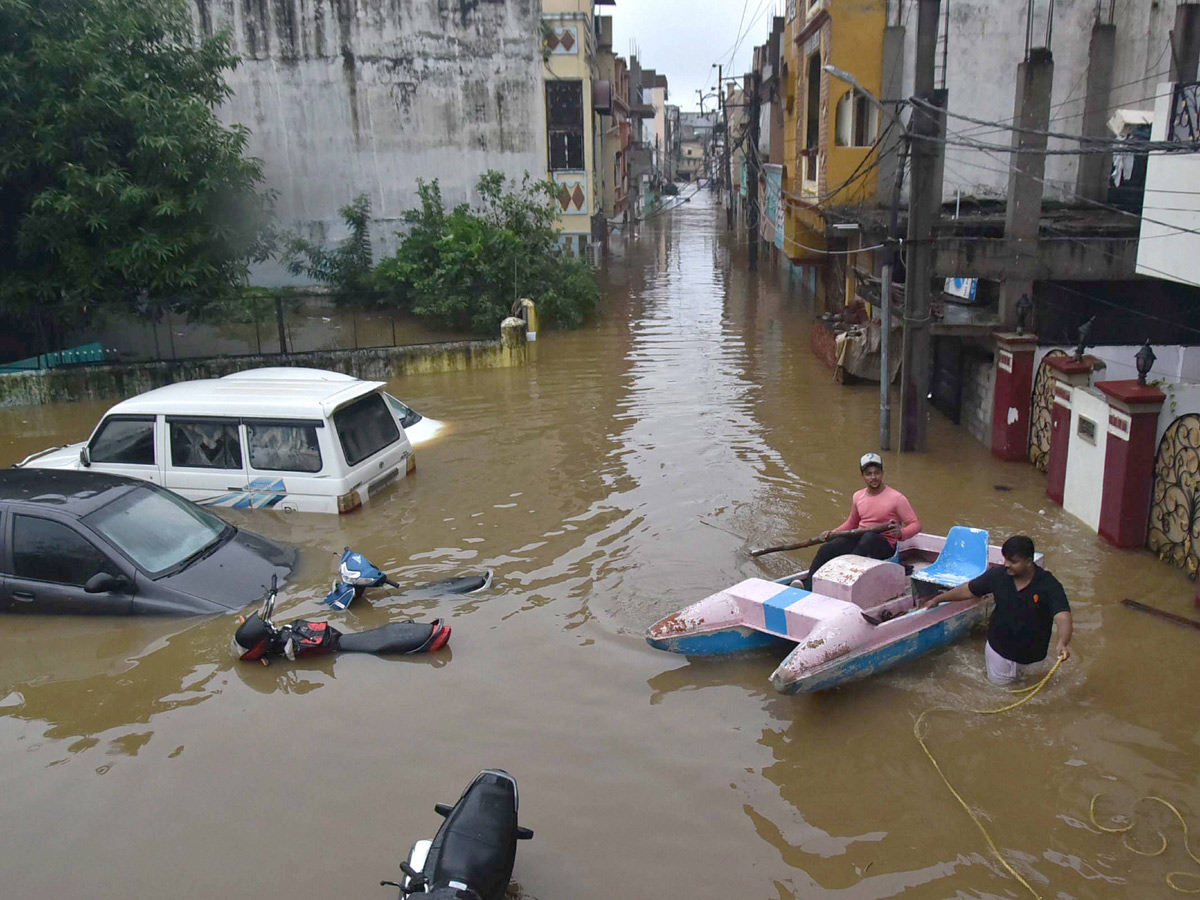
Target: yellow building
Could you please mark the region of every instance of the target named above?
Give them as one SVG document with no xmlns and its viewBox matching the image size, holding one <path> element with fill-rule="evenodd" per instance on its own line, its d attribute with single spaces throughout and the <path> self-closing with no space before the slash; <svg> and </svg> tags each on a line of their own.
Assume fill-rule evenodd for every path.
<svg viewBox="0 0 1200 900">
<path fill-rule="evenodd" d="M 567 249 L 584 256 L 599 229 L 605 227 L 601 208 L 602 196 L 597 164 L 599 159 L 599 131 L 593 93 L 598 74 L 594 7 L 614 5 L 614 0 L 543 0 L 544 79 L 547 138 L 547 177 L 558 185 L 557 201 L 560 231 Z"/>
<path fill-rule="evenodd" d="M 784 252 L 795 266 L 804 267 L 807 283 L 820 299 L 835 297 L 849 303 L 854 298 L 853 275 L 856 253 L 843 258 L 847 265 L 831 265 L 830 250 L 854 250 L 859 238 L 827 234 L 823 213 L 830 208 L 873 202 L 878 188 L 877 167 L 873 165 L 880 133 L 879 110 L 858 90 L 824 70 L 828 65 L 849 73 L 876 98 L 882 93 L 882 66 L 887 0 L 790 0 L 785 28 L 783 201 L 785 212 Z"/>
</svg>

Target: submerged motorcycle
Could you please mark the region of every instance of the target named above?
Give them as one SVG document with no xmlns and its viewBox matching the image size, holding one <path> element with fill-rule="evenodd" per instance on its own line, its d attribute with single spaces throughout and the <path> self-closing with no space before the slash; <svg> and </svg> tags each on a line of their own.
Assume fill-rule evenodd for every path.
<svg viewBox="0 0 1200 900">
<path fill-rule="evenodd" d="M 346 547 L 339 565 L 338 578 L 322 602 L 335 609 L 346 609 L 352 601 L 362 596 L 367 588 L 385 585 L 396 587 L 400 586 L 361 554 Z M 481 574 L 446 579 L 421 585 L 389 596 L 391 600 L 425 599 L 451 594 L 465 594 L 483 590 L 491 584 L 494 572 L 490 569 Z"/>
<path fill-rule="evenodd" d="M 418 840 L 400 867 L 405 876 L 401 883 L 385 881 L 380 884 L 398 887 L 400 900 L 416 895 L 428 900 L 502 900 L 510 881 L 514 867 L 517 841 L 533 838 L 533 831 L 517 824 L 518 792 L 515 779 L 502 769 L 483 769 L 471 782 L 454 805 L 437 803 L 434 810 L 445 818 L 433 840 Z"/>
<path fill-rule="evenodd" d="M 356 652 L 380 655 L 395 654 L 411 655 L 436 651 L 447 645 L 452 629 L 439 618 L 428 624 L 407 620 L 356 633 L 344 633 L 325 622 L 298 620 L 278 626 L 272 619 L 278 590 L 275 576 L 261 608 L 242 620 L 231 641 L 230 649 L 234 656 L 245 661 L 261 660 L 265 665 L 271 656 L 283 656 L 292 661 L 300 658 L 344 652 Z"/>
</svg>

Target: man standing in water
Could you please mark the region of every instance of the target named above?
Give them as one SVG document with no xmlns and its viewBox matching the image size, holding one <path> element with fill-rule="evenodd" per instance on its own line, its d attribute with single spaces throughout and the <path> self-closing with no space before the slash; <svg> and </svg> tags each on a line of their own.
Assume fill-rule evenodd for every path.
<svg viewBox="0 0 1200 900">
<path fill-rule="evenodd" d="M 908 500 L 901 492 L 884 484 L 882 459 L 878 453 L 869 452 L 860 458 L 860 471 L 866 487 L 854 494 L 849 517 L 836 530 L 823 532 L 820 536 L 823 543 L 815 556 L 804 584 L 805 589 L 811 590 L 812 575 L 830 560 L 841 555 L 854 554 L 877 559 L 888 559 L 893 555 L 897 541 L 910 538 L 920 532 L 921 524 Z M 852 531 L 867 529 L 861 536 L 837 536 L 836 532 Z"/>
<path fill-rule="evenodd" d="M 943 602 L 963 600 L 993 594 L 996 605 L 989 624 L 985 656 L 988 678 L 993 684 L 1008 685 L 1030 667 L 1046 660 L 1053 625 L 1057 630 L 1056 656 L 1065 660 L 1070 656 L 1069 645 L 1072 635 L 1072 616 L 1064 589 L 1054 576 L 1034 563 L 1034 543 L 1028 536 L 1018 535 L 1009 538 L 1001 548 L 1005 566 L 990 569 L 978 577 L 934 597 L 922 604 L 928 609 Z"/>
</svg>

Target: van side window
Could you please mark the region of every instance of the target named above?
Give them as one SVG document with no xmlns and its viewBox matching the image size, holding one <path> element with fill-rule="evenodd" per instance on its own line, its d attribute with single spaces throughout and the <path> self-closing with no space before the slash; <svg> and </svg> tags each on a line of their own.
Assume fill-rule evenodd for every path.
<svg viewBox="0 0 1200 900">
<path fill-rule="evenodd" d="M 315 425 L 280 423 L 255 423 L 247 420 L 247 446 L 251 468 L 259 470 L 316 473 L 322 469 L 322 462 Z"/>
<path fill-rule="evenodd" d="M 237 421 L 169 421 L 172 466 L 224 469 L 239 469 L 243 467 Z"/>
<path fill-rule="evenodd" d="M 73 529 L 61 523 L 32 516 L 16 515 L 13 522 L 13 564 L 15 577 L 81 586 L 98 573 L 103 572 L 116 576 L 122 574 L 109 558 Z"/>
<path fill-rule="evenodd" d="M 147 465 L 155 465 L 154 422 L 152 418 L 139 419 L 109 418 L 102 425 L 89 445 L 89 458 L 94 462 Z"/>
<path fill-rule="evenodd" d="M 397 423 L 380 393 L 376 392 L 360 399 L 351 405 L 334 413 L 332 418 L 348 464 L 354 466 L 398 440 L 400 435 Z"/>
</svg>

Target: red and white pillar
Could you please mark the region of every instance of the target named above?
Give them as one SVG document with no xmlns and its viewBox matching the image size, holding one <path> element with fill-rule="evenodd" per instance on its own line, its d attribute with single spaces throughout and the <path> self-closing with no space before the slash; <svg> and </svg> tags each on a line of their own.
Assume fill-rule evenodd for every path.
<svg viewBox="0 0 1200 900">
<path fill-rule="evenodd" d="M 996 346 L 995 363 L 995 385 L 993 398 L 991 450 L 994 456 L 1007 461 L 1024 460 L 1028 455 L 1034 358 L 1037 342 L 1036 335 L 997 332 L 994 336 Z"/>
<path fill-rule="evenodd" d="M 1117 547 L 1136 548 L 1145 545 L 1157 447 L 1157 424 L 1166 395 L 1156 387 L 1140 384 L 1135 380 L 1096 382 L 1095 387 L 1107 397 L 1109 409 L 1099 530 L 1100 535 Z"/>
<path fill-rule="evenodd" d="M 1082 361 L 1075 361 L 1073 357 L 1049 357 L 1044 361 L 1050 368 L 1054 379 L 1052 421 L 1050 447 L 1047 463 L 1046 495 L 1056 503 L 1062 506 L 1067 472 L 1068 451 L 1070 441 L 1073 392 L 1075 387 L 1088 385 L 1092 371 L 1105 366 L 1104 362 L 1092 356 L 1084 356 Z"/>
</svg>

